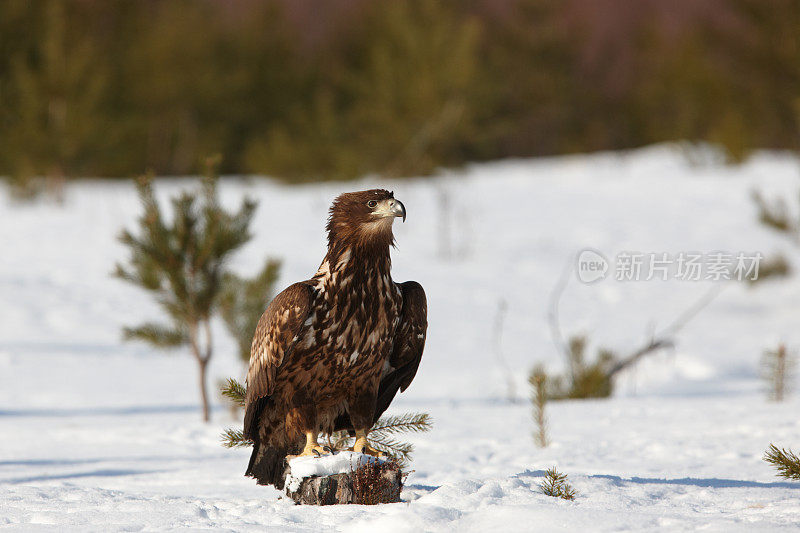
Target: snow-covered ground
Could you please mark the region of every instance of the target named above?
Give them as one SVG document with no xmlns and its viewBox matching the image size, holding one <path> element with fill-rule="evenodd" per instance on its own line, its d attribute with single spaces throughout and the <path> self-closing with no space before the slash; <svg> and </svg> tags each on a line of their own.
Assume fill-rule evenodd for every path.
<svg viewBox="0 0 800 533">
<path fill-rule="evenodd" d="M 312 275 L 323 256 L 326 207 L 338 192 L 379 185 L 393 189 L 408 209 L 408 221 L 395 227 L 398 249 L 392 253 L 395 280 L 415 279 L 425 286 L 429 303 L 429 337 L 421 368 L 411 388 L 396 400 L 392 411 L 429 411 L 434 419 L 433 432 L 408 437 L 417 448 L 401 504 L 312 508 L 300 506 L 242 476 L 249 451 L 220 448 L 219 431 L 239 423 L 217 397 L 213 424 L 200 423 L 194 362 L 185 353 L 163 354 L 143 345 L 120 343 L 120 327 L 157 317 L 159 310 L 146 294 L 108 275 L 127 252 L 114 240 L 122 226 L 133 227 L 139 208 L 131 183 L 86 181 L 69 184 L 63 208 L 47 202 L 14 205 L 0 188 L 0 527 L 27 530 L 87 531 L 176 529 L 396 531 L 657 530 L 765 531 L 800 528 L 800 484 L 778 479 L 760 457 L 770 442 L 800 449 L 799 396 L 780 404 L 767 401 L 758 378 L 760 353 L 781 341 L 800 348 L 800 280 L 766 282 L 755 287 L 733 282 L 678 333 L 676 349 L 650 356 L 619 378 L 614 399 L 552 403 L 548 408 L 551 445 L 543 450 L 534 445 L 526 379 L 528 370 L 539 361 L 555 372 L 564 368 L 550 337 L 547 315 L 549 297 L 569 261 L 582 249 L 595 249 L 613 262 L 619 253 L 760 252 L 768 256 L 781 251 L 797 263 L 798 249 L 756 223 L 751 191 L 796 198 L 800 187 L 800 163 L 784 154 L 759 154 L 741 166 L 690 163 L 671 147 L 659 146 L 632 152 L 477 165 L 435 181 L 421 179 L 287 187 L 265 180 L 225 180 L 222 198 L 233 207 L 244 193 L 260 199 L 253 240 L 232 264 L 242 273 L 253 273 L 267 254 L 283 258 L 282 286 Z M 591 351 L 604 346 L 624 355 L 671 322 L 719 281 L 615 281 L 613 269 L 607 279 L 586 286 L 571 275 L 561 300 L 560 320 L 565 334 L 587 334 Z M 212 364 L 212 380 L 244 374 L 230 340 L 217 323 L 217 353 Z M 566 473 L 579 494 L 574 503 L 543 496 L 536 489 L 551 465 Z M 156 189 L 163 200 L 188 183 L 162 180 Z M 498 349 L 495 326 L 501 300 L 507 307 Z M 449 254 L 443 254 L 442 219 L 450 229 Z"/>
</svg>

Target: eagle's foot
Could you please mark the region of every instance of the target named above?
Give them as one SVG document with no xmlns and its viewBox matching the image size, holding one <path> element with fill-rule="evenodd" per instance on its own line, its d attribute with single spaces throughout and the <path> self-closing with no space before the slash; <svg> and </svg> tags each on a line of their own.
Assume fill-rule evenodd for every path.
<svg viewBox="0 0 800 533">
<path fill-rule="evenodd" d="M 356 440 L 353 447 L 351 451 L 365 454 L 380 458 L 384 457 L 386 455 L 384 453 L 370 446 L 366 436 L 366 432 L 362 431 L 356 431 Z"/>
<path fill-rule="evenodd" d="M 329 447 L 319 445 L 317 441 L 316 433 L 310 432 L 306 432 L 306 443 L 304 448 L 300 454 L 287 456 L 287 459 L 292 459 L 297 457 L 314 456 L 330 455 L 332 453 Z"/>
<path fill-rule="evenodd" d="M 330 450 L 327 446 L 325 447 L 315 444 L 317 445 L 305 446 L 301 453 L 297 455 L 292 455 L 288 456 L 288 459 L 307 456 L 316 456 L 329 455 L 331 454 Z"/>
</svg>

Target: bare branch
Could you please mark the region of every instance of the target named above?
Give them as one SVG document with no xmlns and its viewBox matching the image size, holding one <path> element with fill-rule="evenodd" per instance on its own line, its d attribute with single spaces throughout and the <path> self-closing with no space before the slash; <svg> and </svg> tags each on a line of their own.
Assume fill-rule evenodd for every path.
<svg viewBox="0 0 800 533">
<path fill-rule="evenodd" d="M 672 323 L 660 332 L 652 334 L 648 342 L 637 349 L 630 355 L 618 361 L 608 372 L 609 378 L 634 364 L 646 355 L 659 350 L 674 347 L 674 336 L 693 318 L 706 307 L 729 285 L 725 284 L 716 284 L 676 318 Z"/>
</svg>

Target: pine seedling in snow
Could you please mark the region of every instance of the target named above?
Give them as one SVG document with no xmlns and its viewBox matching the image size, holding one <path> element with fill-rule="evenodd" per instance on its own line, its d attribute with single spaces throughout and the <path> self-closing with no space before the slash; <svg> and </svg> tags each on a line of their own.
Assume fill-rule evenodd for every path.
<svg viewBox="0 0 800 533">
<path fill-rule="evenodd" d="M 783 401 L 788 391 L 796 362 L 793 354 L 789 352 L 784 344 L 780 344 L 776 349 L 765 351 L 762 358 L 762 371 L 761 375 L 766 384 L 770 399 L 778 402 Z"/>
<path fill-rule="evenodd" d="M 567 475 L 560 473 L 554 467 L 547 470 L 545 478 L 539 486 L 542 493 L 549 496 L 560 498 L 567 500 L 574 500 L 578 492 L 567 482 Z"/>
<path fill-rule="evenodd" d="M 784 198 L 778 198 L 771 201 L 764 198 L 758 191 L 754 191 L 752 196 L 758 212 L 759 223 L 783 235 L 792 241 L 795 246 L 800 246 L 800 218 L 794 212 Z M 783 255 L 778 255 L 761 262 L 758 269 L 758 278 L 748 281 L 755 283 L 771 278 L 788 276 L 791 271 L 790 264 Z"/>
<path fill-rule="evenodd" d="M 389 415 L 379 418 L 372 427 L 369 432 L 370 445 L 390 458 L 402 467 L 406 466 L 410 463 L 414 449 L 412 444 L 398 440 L 395 435 L 406 433 L 429 432 L 432 426 L 432 418 L 426 413 L 405 413 L 400 415 Z M 328 437 L 328 443 L 333 450 L 344 450 L 352 447 L 354 439 L 347 431 L 341 430 Z"/>
<path fill-rule="evenodd" d="M 369 432 L 370 444 L 376 449 L 382 452 L 402 466 L 410 461 L 414 446 L 409 443 L 398 440 L 395 436 L 404 433 L 428 432 L 432 426 L 432 418 L 426 413 L 406 413 L 399 415 L 390 415 L 379 418 Z M 222 389 L 221 394 L 237 405 L 243 406 L 245 401 L 246 389 L 243 384 L 230 377 Z M 245 438 L 242 431 L 229 428 L 221 434 L 222 445 L 231 448 L 252 446 L 253 442 Z M 332 450 L 343 450 L 352 446 L 354 438 L 348 435 L 347 431 L 338 431 L 331 435 L 325 436 Z"/>
<path fill-rule="evenodd" d="M 213 351 L 211 319 L 218 306 L 225 265 L 230 256 L 251 238 L 249 226 L 256 207 L 255 202 L 245 199 L 237 212 L 229 213 L 221 207 L 218 200 L 216 167 L 220 158 L 209 158 L 206 163 L 206 170 L 201 194 L 186 192 L 172 199 L 172 221 L 167 221 L 155 197 L 150 176 L 141 177 L 137 182 L 137 188 L 144 211 L 138 220 L 138 233 L 124 230 L 119 239 L 131 251 L 128 265 L 117 264 L 115 275 L 152 293 L 167 315 L 167 324 L 150 322 L 139 326 L 123 328 L 125 340 L 141 340 L 158 347 L 188 346 L 198 365 L 203 418 L 207 422 L 210 416 L 206 373 Z"/>
<path fill-rule="evenodd" d="M 254 278 L 245 278 L 231 272 L 226 272 L 222 280 L 222 289 L 219 301 L 220 314 L 229 332 L 237 342 L 239 358 L 246 363 L 249 361 L 252 341 L 259 319 L 274 295 L 274 287 L 279 275 L 281 264 L 279 260 L 268 259 L 259 273 Z"/>
<path fill-rule="evenodd" d="M 533 418 L 536 425 L 536 430 L 534 433 L 534 440 L 539 447 L 543 448 L 548 445 L 548 440 L 546 431 L 547 427 L 547 422 L 545 410 L 547 399 L 547 376 L 542 367 L 538 365 L 529 377 L 529 381 L 532 387 Z"/>
<path fill-rule="evenodd" d="M 587 361 L 585 355 L 588 339 L 583 336 L 572 336 L 564 346 L 565 354 L 569 364 L 569 371 L 566 376 L 546 376 L 540 366 L 535 367 L 529 377 L 529 381 L 533 386 L 536 372 L 541 372 L 546 377 L 546 392 L 548 400 L 600 398 L 609 397 L 613 391 L 613 378 L 619 368 L 624 368 L 625 363 L 616 357 L 614 353 L 606 349 L 598 349 L 595 359 L 591 362 Z"/>
<path fill-rule="evenodd" d="M 775 467 L 778 472 L 779 477 L 796 480 L 800 480 L 800 458 L 790 450 L 779 448 L 771 443 L 767 451 L 766 451 L 763 460 Z"/>
<path fill-rule="evenodd" d="M 403 467 L 410 463 L 413 451 L 413 444 L 397 440 L 394 435 L 405 433 L 417 433 L 430 431 L 432 424 L 432 418 L 426 413 L 403 413 L 405 414 L 383 416 L 376 421 L 369 433 L 370 443 L 376 449 L 384 453 Z"/>
<path fill-rule="evenodd" d="M 793 214 L 786 201 L 782 198 L 778 198 L 771 202 L 765 199 L 758 191 L 753 193 L 753 199 L 758 210 L 759 221 L 764 225 L 784 234 L 798 244 L 800 243 L 800 219 Z"/>
</svg>

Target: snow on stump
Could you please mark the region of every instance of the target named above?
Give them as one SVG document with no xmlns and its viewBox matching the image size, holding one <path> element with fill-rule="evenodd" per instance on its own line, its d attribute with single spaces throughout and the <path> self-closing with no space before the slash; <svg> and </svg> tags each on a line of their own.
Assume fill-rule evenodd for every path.
<svg viewBox="0 0 800 533">
<path fill-rule="evenodd" d="M 293 458 L 288 461 L 285 490 L 287 495 L 299 504 L 315 505 L 395 503 L 400 501 L 400 496 L 404 475 L 396 462 L 355 452 L 342 451 L 331 455 L 318 457 L 310 456 Z"/>
</svg>

